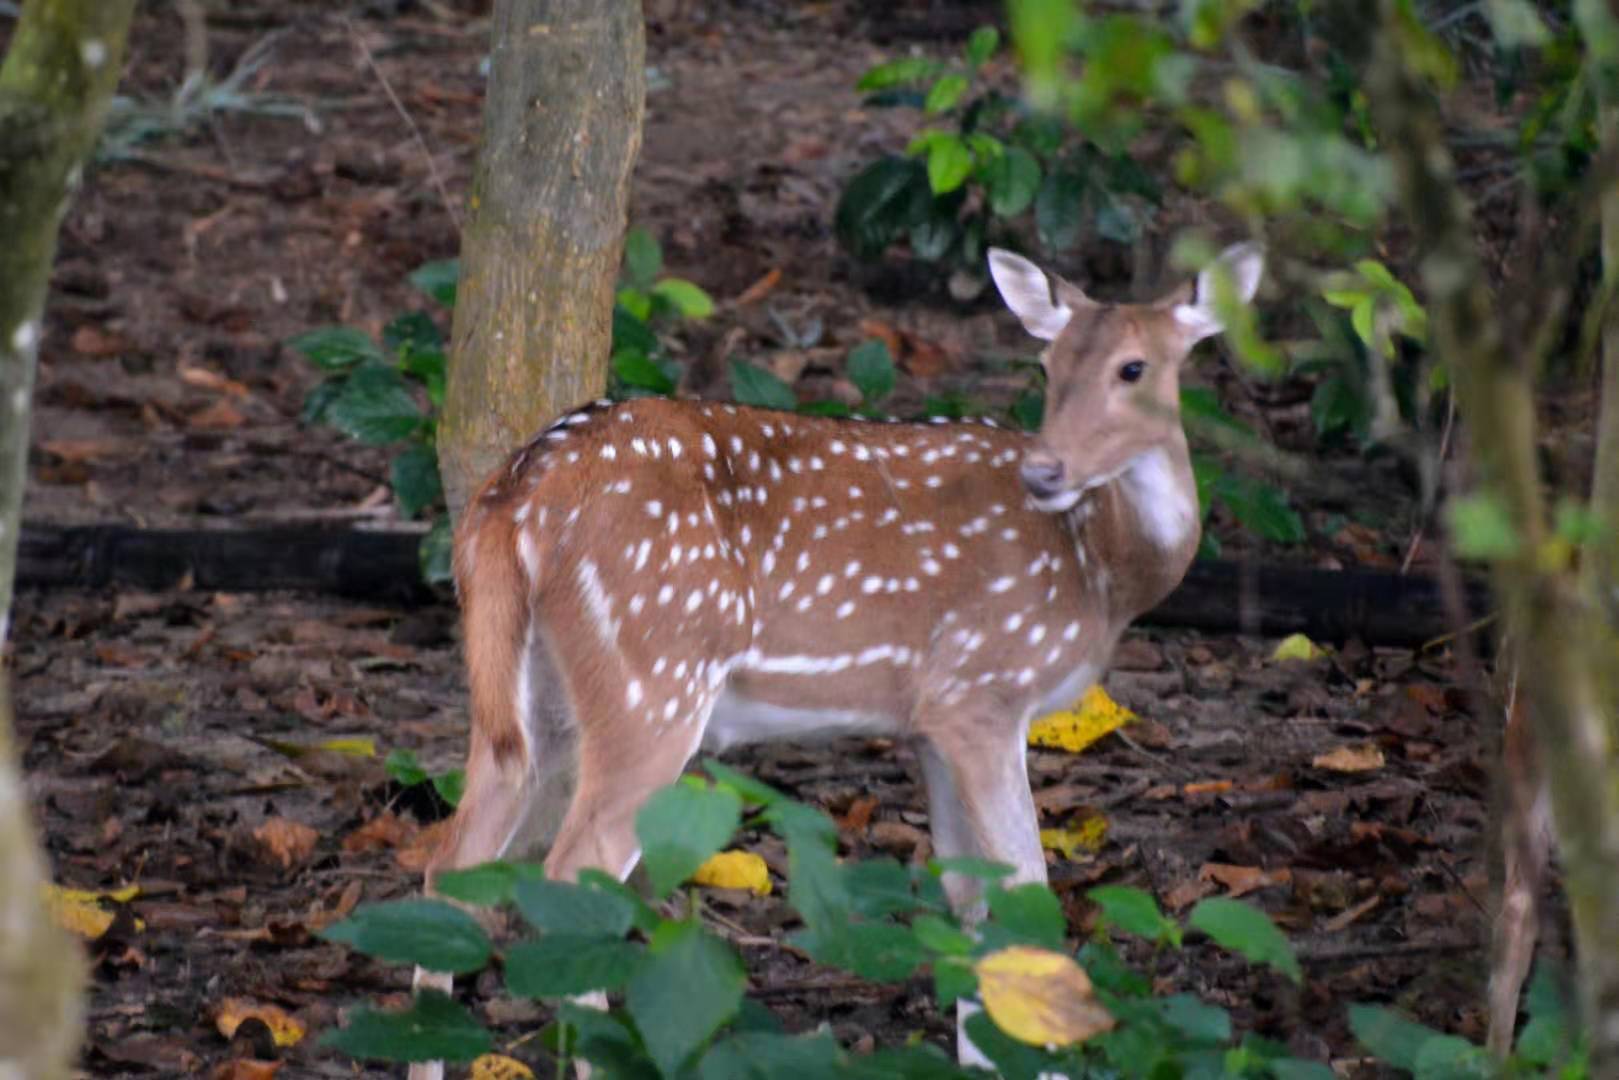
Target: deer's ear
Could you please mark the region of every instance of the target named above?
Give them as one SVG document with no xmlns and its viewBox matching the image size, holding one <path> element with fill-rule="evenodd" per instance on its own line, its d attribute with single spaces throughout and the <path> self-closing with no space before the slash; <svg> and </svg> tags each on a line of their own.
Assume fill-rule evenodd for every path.
<svg viewBox="0 0 1619 1080">
<path fill-rule="evenodd" d="M 1049 341 L 1055 339 L 1070 319 L 1072 312 L 1070 307 L 1054 300 L 1054 282 L 1047 274 L 1029 260 L 1003 249 L 991 248 L 988 253 L 990 273 L 1003 299 L 1033 337 Z"/>
<path fill-rule="evenodd" d="M 1225 297 L 1231 302 L 1245 304 L 1251 301 L 1256 292 L 1263 272 L 1264 258 L 1263 250 L 1257 244 L 1245 243 L 1227 248 L 1213 263 L 1199 274 L 1192 300 L 1174 307 L 1174 317 L 1196 341 L 1218 333 L 1225 328 L 1217 309 L 1217 293 L 1223 281 L 1229 290 Z"/>
</svg>

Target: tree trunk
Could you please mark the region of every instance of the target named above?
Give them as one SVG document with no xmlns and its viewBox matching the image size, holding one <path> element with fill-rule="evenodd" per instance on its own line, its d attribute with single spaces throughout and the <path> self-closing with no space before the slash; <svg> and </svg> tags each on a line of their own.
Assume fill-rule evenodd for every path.
<svg viewBox="0 0 1619 1080">
<path fill-rule="evenodd" d="M 121 70 L 135 0 L 32 0 L 24 6 L 0 73 L 0 646 L 7 634 L 26 468 L 31 398 L 45 296 L 61 219 L 99 132 L 107 105 Z M 39 900 L 40 885 L 46 878 L 29 817 L 26 794 L 15 760 L 8 690 L 0 679 L 0 1073 L 47 1078 L 66 1076 L 81 1036 L 82 1017 L 79 988 L 84 973 L 76 946 L 48 922 Z"/>
<path fill-rule="evenodd" d="M 1495 560 L 1492 572 L 1523 689 L 1530 703 L 1531 736 L 1549 786 L 1577 947 L 1580 997 L 1593 1077 L 1619 1075 L 1619 762 L 1614 743 L 1615 704 L 1608 676 L 1619 638 L 1589 583 L 1599 575 L 1579 572 L 1549 542 L 1548 516 L 1537 464 L 1533 376 L 1541 365 L 1534 342 L 1551 345 L 1547 325 L 1563 307 L 1543 286 L 1535 299 L 1519 298 L 1519 310 L 1540 311 L 1539 324 L 1507 334 L 1502 303 L 1491 292 L 1476 245 L 1470 211 L 1457 185 L 1439 114 L 1428 88 L 1410 69 L 1392 27 L 1398 17 L 1396 0 L 1383 0 L 1382 33 L 1363 23 L 1349 32 L 1366 63 L 1364 85 L 1374 120 L 1394 166 L 1402 209 L 1418 244 L 1434 345 L 1451 372 L 1462 415 L 1473 432 L 1471 446 L 1480 492 L 1497 500 L 1516 529 L 1516 551 Z M 1615 400 L 1603 401 L 1599 457 L 1612 468 Z M 1600 461 L 1595 506 L 1612 515 L 1612 476 L 1602 477 Z M 1614 161 L 1605 153 L 1594 168 L 1611 188 Z M 1615 390 L 1610 356 L 1606 390 Z"/>
<path fill-rule="evenodd" d="M 473 488 L 508 452 L 563 410 L 601 394 L 605 386 L 613 306 L 631 170 L 639 150 L 644 100 L 644 30 L 640 4 L 627 0 L 496 0 L 481 156 L 473 180 L 470 218 L 463 238 L 450 371 L 438 445 L 446 493 L 452 513 L 458 513 Z"/>
</svg>

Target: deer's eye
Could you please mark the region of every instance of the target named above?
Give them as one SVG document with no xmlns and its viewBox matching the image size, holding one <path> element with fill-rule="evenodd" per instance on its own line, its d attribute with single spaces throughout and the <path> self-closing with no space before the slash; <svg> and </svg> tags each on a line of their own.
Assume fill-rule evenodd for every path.
<svg viewBox="0 0 1619 1080">
<path fill-rule="evenodd" d="M 1143 360 L 1132 360 L 1123 364 L 1119 370 L 1119 376 L 1123 381 L 1131 383 L 1138 381 L 1144 373 L 1146 365 Z"/>
</svg>

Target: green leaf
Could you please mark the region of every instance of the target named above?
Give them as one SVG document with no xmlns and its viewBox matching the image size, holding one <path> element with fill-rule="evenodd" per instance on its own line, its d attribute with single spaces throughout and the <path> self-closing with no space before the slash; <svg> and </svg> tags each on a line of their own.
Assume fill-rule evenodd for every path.
<svg viewBox="0 0 1619 1080">
<path fill-rule="evenodd" d="M 836 831 L 829 836 L 816 827 L 817 814 L 803 813 L 794 815 L 799 822 L 786 831 L 789 853 L 788 878 L 790 903 L 812 932 L 835 932 L 848 922 L 852 905 L 848 890 L 846 869 L 837 863 L 834 852 Z M 771 809 L 771 815 L 779 818 L 783 809 L 799 804 L 784 804 Z"/>
<path fill-rule="evenodd" d="M 761 1032 L 746 1032 L 717 1043 L 702 1058 L 698 1071 L 701 1080 L 777 1080 L 789 1077 L 828 1077 L 841 1074 L 842 1054 L 837 1042 L 826 1032 L 798 1036 Z"/>
<path fill-rule="evenodd" d="M 1490 1080 L 1499 1075 L 1494 1060 L 1485 1049 L 1458 1036 L 1446 1034 L 1431 1038 L 1422 1044 L 1417 1056 L 1414 1072 L 1418 1080 Z"/>
<path fill-rule="evenodd" d="M 1011 406 L 1012 419 L 1025 431 L 1038 431 L 1043 418 L 1045 399 L 1043 391 L 1037 388 L 1030 388 L 1023 391 Z"/>
<path fill-rule="evenodd" d="M 330 423 L 345 434 L 369 445 L 386 445 L 411 436 L 423 426 L 424 415 L 400 375 L 394 368 L 377 364 L 366 364 L 355 369 L 344 384 L 342 390 L 326 409 L 326 416 Z"/>
<path fill-rule="evenodd" d="M 998 924 L 1022 940 L 1054 950 L 1062 950 L 1066 925 L 1060 902 L 1047 886 L 1035 883 L 1029 883 L 1009 888 L 992 888 L 987 897 L 990 912 Z"/>
<path fill-rule="evenodd" d="M 1440 1033 L 1408 1019 L 1394 1011 L 1378 1007 L 1352 1004 L 1348 1009 L 1349 1025 L 1355 1036 L 1368 1051 L 1385 1063 L 1414 1072 L 1421 1049 L 1428 1040 L 1441 1037 Z"/>
<path fill-rule="evenodd" d="M 797 410 L 802 415 L 838 418 L 846 418 L 853 415 L 853 409 L 846 403 L 832 399 L 818 401 L 802 402 L 798 405 Z"/>
<path fill-rule="evenodd" d="M 631 284 L 643 290 L 651 286 L 662 268 L 663 258 L 661 248 L 657 240 L 649 230 L 640 226 L 635 226 L 626 231 L 624 246 L 624 264 L 626 275 Z"/>
<path fill-rule="evenodd" d="M 931 115 L 946 112 L 957 104 L 970 85 L 967 75 L 956 73 L 951 73 L 942 76 L 934 82 L 924 101 L 924 111 Z"/>
<path fill-rule="evenodd" d="M 474 918 L 461 909 L 437 900 L 413 899 L 360 905 L 347 918 L 318 933 L 326 940 L 347 944 L 361 952 L 387 962 L 415 964 L 430 970 L 459 974 L 480 969 L 487 963 L 491 951 L 490 942 Z"/>
<path fill-rule="evenodd" d="M 441 1060 L 467 1062 L 491 1050 L 493 1038 L 463 1007 L 442 993 L 434 990 L 423 990 L 416 995 L 411 1008 L 402 1012 L 384 1012 L 363 1006 L 351 1012 L 346 1027 L 326 1031 L 319 1041 L 354 1058 L 401 1062 Z"/>
<path fill-rule="evenodd" d="M 1095 212 L 1095 222 L 1097 233 L 1105 239 L 1122 244 L 1134 244 L 1140 235 L 1140 227 L 1135 214 L 1127 204 L 1116 199 L 1100 196 L 1101 201 Z"/>
<path fill-rule="evenodd" d="M 516 884 L 522 879 L 543 878 L 543 867 L 529 863 L 510 863 L 497 860 L 462 869 L 442 871 L 434 876 L 433 887 L 435 893 L 446 898 L 480 906 L 495 906 L 512 901 Z"/>
<path fill-rule="evenodd" d="M 1266 539 L 1281 543 L 1297 543 L 1306 538 L 1302 519 L 1288 504 L 1286 495 L 1277 488 L 1252 479 L 1225 472 L 1214 482 L 1213 492 L 1229 509 L 1243 527 Z"/>
<path fill-rule="evenodd" d="M 1052 251 L 1064 251 L 1073 247 L 1080 239 L 1083 226 L 1085 183 L 1083 177 L 1071 170 L 1063 169 L 1048 174 L 1043 180 L 1035 197 L 1034 205 L 1037 230 L 1042 243 Z"/>
<path fill-rule="evenodd" d="M 861 393 L 866 406 L 874 406 L 893 392 L 897 382 L 896 370 L 887 346 L 881 339 L 870 339 L 855 347 L 849 354 L 846 367 L 850 379 Z"/>
<path fill-rule="evenodd" d="M 959 998 L 970 997 L 977 992 L 977 976 L 967 959 L 940 958 L 933 965 L 933 979 L 935 1000 L 941 1009 L 948 1007 Z"/>
<path fill-rule="evenodd" d="M 1454 498 L 1449 507 L 1450 529 L 1457 554 L 1465 558 L 1490 559 L 1505 559 L 1515 557 L 1523 546 L 1517 528 L 1504 504 L 1489 493 L 1481 493 Z"/>
<path fill-rule="evenodd" d="M 1005 1080 L 1036 1080 L 1044 1074 L 1056 1074 L 1050 1067 L 1052 1056 L 1036 1048 L 1022 1043 L 1001 1031 L 986 1012 L 978 1012 L 968 1019 L 966 1025 L 967 1033 L 974 1046 L 993 1062 L 999 1076 Z"/>
<path fill-rule="evenodd" d="M 1232 1038 L 1232 1030 L 1230 1017 L 1225 1009 L 1208 1004 L 1189 994 L 1176 994 L 1158 1001 L 1164 1022 L 1191 1041 L 1224 1045 Z"/>
<path fill-rule="evenodd" d="M 878 65 L 865 72 L 857 83 L 855 89 L 861 92 L 869 92 L 926 80 L 934 76 L 942 67 L 939 61 L 924 57 L 901 57 Z"/>
<path fill-rule="evenodd" d="M 459 768 L 449 770 L 433 777 L 432 782 L 435 791 L 450 807 L 458 807 L 465 790 L 465 771 Z"/>
<path fill-rule="evenodd" d="M 614 374 L 627 386 L 660 395 L 667 395 L 674 392 L 675 384 L 661 368 L 645 354 L 632 349 L 624 349 L 612 354 L 611 364 Z"/>
<path fill-rule="evenodd" d="M 436 453 L 432 446 L 415 441 L 394 457 L 391 466 L 391 483 L 402 514 L 406 518 L 413 518 L 422 511 L 436 504 L 443 495 Z"/>
<path fill-rule="evenodd" d="M 388 323 L 383 330 L 382 339 L 383 348 L 392 354 L 399 355 L 412 350 L 441 350 L 444 344 L 442 336 L 437 325 L 426 312 L 414 311 L 400 315 Z"/>
<path fill-rule="evenodd" d="M 311 330 L 288 339 L 286 344 L 317 366 L 328 371 L 342 371 L 364 362 L 383 362 L 384 356 L 376 342 L 364 331 L 350 327 L 333 326 Z"/>
<path fill-rule="evenodd" d="M 626 286 L 619 289 L 615 295 L 615 304 L 642 323 L 650 322 L 654 309 L 653 297 L 647 291 L 631 286 Z"/>
<path fill-rule="evenodd" d="M 1244 957 L 1251 963 L 1272 967 L 1296 983 L 1302 983 L 1302 971 L 1287 939 L 1266 914 L 1251 905 L 1221 897 L 1203 899 L 1193 909 L 1188 918 L 1188 925 L 1202 931 L 1223 948 Z"/>
<path fill-rule="evenodd" d="M 1339 373 L 1319 382 L 1311 396 L 1311 415 L 1318 437 L 1325 437 L 1341 431 L 1359 431 L 1368 419 L 1369 404 L 1348 377 Z"/>
<path fill-rule="evenodd" d="M 447 259 L 424 264 L 409 275 L 408 279 L 411 284 L 436 301 L 447 307 L 454 307 L 459 276 L 459 259 Z"/>
<path fill-rule="evenodd" d="M 1014 872 L 1012 867 L 1006 864 L 972 856 L 955 856 L 931 859 L 928 864 L 929 870 L 936 874 L 952 873 L 982 881 L 996 881 L 1009 876 Z"/>
<path fill-rule="evenodd" d="M 420 765 L 415 752 L 405 748 L 395 748 L 389 752 L 384 761 L 385 771 L 389 777 L 402 786 L 409 787 L 427 780 L 430 776 Z"/>
<path fill-rule="evenodd" d="M 760 806 L 770 806 L 788 799 L 786 795 L 749 775 L 712 758 L 705 758 L 701 766 L 715 781 L 722 788 L 731 790 L 747 803 Z"/>
<path fill-rule="evenodd" d="M 701 287 L 687 280 L 674 277 L 665 277 L 652 286 L 653 295 L 667 301 L 683 318 L 702 319 L 712 315 L 715 309 L 714 301 Z"/>
<path fill-rule="evenodd" d="M 453 529 L 449 516 L 445 514 L 436 518 L 429 530 L 423 537 L 418 548 L 418 556 L 423 578 L 429 584 L 447 584 L 453 576 L 452 567 Z"/>
<path fill-rule="evenodd" d="M 886 983 L 899 982 L 909 978 L 919 967 L 931 960 L 931 955 L 908 927 L 888 922 L 864 922 L 847 926 L 842 935 L 845 946 L 840 966 L 863 978 Z"/>
<path fill-rule="evenodd" d="M 998 49 L 1000 36 L 997 27 L 987 25 L 976 28 L 969 37 L 965 52 L 967 62 L 976 68 L 989 58 Z"/>
<path fill-rule="evenodd" d="M 947 194 L 961 187 L 973 170 L 975 163 L 974 157 L 964 140 L 954 134 L 946 134 L 932 142 L 927 154 L 927 174 L 930 188 L 935 196 Z"/>
<path fill-rule="evenodd" d="M 305 424 L 327 422 L 327 413 L 331 404 L 341 393 L 345 379 L 339 376 L 325 379 L 315 385 L 307 394 L 300 413 L 300 421 Z"/>
<path fill-rule="evenodd" d="M 615 304 L 612 326 L 612 353 L 630 350 L 649 357 L 657 352 L 660 346 L 656 336 L 644 319 L 627 310 L 622 304 Z"/>
<path fill-rule="evenodd" d="M 871 918 L 912 912 L 920 906 L 912 890 L 912 879 L 909 870 L 891 858 L 874 858 L 847 863 L 844 867 L 844 875 L 854 911 L 862 916 Z"/>
<path fill-rule="evenodd" d="M 834 215 L 834 230 L 841 244 L 857 259 L 872 259 L 901 237 L 927 214 L 932 198 L 925 165 L 909 158 L 892 156 L 879 159 L 856 174 L 842 190 Z"/>
<path fill-rule="evenodd" d="M 1142 889 L 1126 886 L 1101 886 L 1088 891 L 1086 896 L 1100 907 L 1103 921 L 1108 925 L 1151 942 L 1163 942 L 1179 947 L 1181 939 L 1181 930 L 1177 923 L 1163 915 L 1154 898 Z"/>
<path fill-rule="evenodd" d="M 636 833 L 643 850 L 643 863 L 650 879 L 654 897 L 665 896 L 729 841 L 738 828 L 742 801 L 731 791 L 682 782 L 661 789 L 648 800 L 636 815 Z"/>
<path fill-rule="evenodd" d="M 1180 403 L 1183 416 L 1193 418 L 1195 422 L 1220 428 L 1248 439 L 1256 438 L 1253 429 L 1227 412 L 1214 392 L 1208 388 L 1188 386 L 1180 390 Z"/>
<path fill-rule="evenodd" d="M 1038 160 L 1021 146 L 1012 146 L 986 167 L 985 184 L 990 208 L 999 217 L 1011 217 L 1022 213 L 1032 204 L 1041 186 L 1042 174 Z"/>
<path fill-rule="evenodd" d="M 694 923 L 669 923 L 653 935 L 650 956 L 628 984 L 626 1006 L 653 1059 L 665 1077 L 675 1076 L 686 1061 L 739 1009 L 746 977 L 741 964 L 729 946 L 706 934 Z"/>
<path fill-rule="evenodd" d="M 1375 301 L 1373 297 L 1365 296 L 1351 309 L 1351 323 L 1358 337 L 1367 347 L 1381 352 L 1375 340 Z"/>
<path fill-rule="evenodd" d="M 514 897 L 519 910 L 530 924 L 548 935 L 622 937 L 629 929 L 635 917 L 634 906 L 622 897 L 573 883 L 541 879 L 518 881 L 515 887 Z"/>
<path fill-rule="evenodd" d="M 731 364 L 731 378 L 734 398 L 738 403 L 765 408 L 791 411 L 797 407 L 797 398 L 790 386 L 772 373 L 740 359 L 732 359 Z"/>
<path fill-rule="evenodd" d="M 1330 1067 L 1317 1062 L 1292 1058 L 1280 1058 L 1268 1062 L 1266 1066 L 1269 1075 L 1275 1080 L 1337 1080 L 1337 1075 Z"/>
<path fill-rule="evenodd" d="M 399 362 L 400 370 L 415 377 L 421 381 L 433 406 L 437 409 L 443 405 L 447 374 L 447 357 L 439 347 L 423 346 L 406 348 Z"/>
<path fill-rule="evenodd" d="M 585 934 L 547 933 L 534 940 L 515 944 L 506 950 L 504 967 L 506 984 L 512 994 L 523 997 L 550 997 L 576 995 L 598 990 L 612 991 L 623 987 L 638 971 L 643 959 L 644 947 L 619 938 Z"/>
<path fill-rule="evenodd" d="M 966 956 L 973 950 L 974 942 L 972 936 L 939 916 L 924 914 L 916 917 L 912 922 L 912 930 L 917 940 L 925 947 L 935 953 L 946 955 Z"/>
</svg>

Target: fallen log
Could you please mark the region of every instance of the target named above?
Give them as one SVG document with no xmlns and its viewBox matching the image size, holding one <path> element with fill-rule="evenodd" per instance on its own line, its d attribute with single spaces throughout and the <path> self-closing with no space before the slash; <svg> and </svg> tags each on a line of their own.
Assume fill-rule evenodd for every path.
<svg viewBox="0 0 1619 1080">
<path fill-rule="evenodd" d="M 312 592 L 407 606 L 450 601 L 449 590 L 431 588 L 421 581 L 417 555 L 419 534 L 298 526 L 235 530 L 152 530 L 120 525 L 76 527 L 25 526 L 19 547 L 17 584 L 21 588 L 134 588 L 146 590 L 192 589 L 229 592 L 280 591 Z M 1207 632 L 1278 636 L 1299 632 L 1327 643 L 1355 638 L 1378 645 L 1416 645 L 1452 631 L 1438 583 L 1431 578 L 1360 569 L 1331 571 L 1250 561 L 1202 560 L 1194 564 L 1180 588 L 1141 621 L 1156 626 L 1189 628 Z M 1484 585 L 1469 581 L 1465 591 L 1469 618 L 1492 610 Z"/>
</svg>

